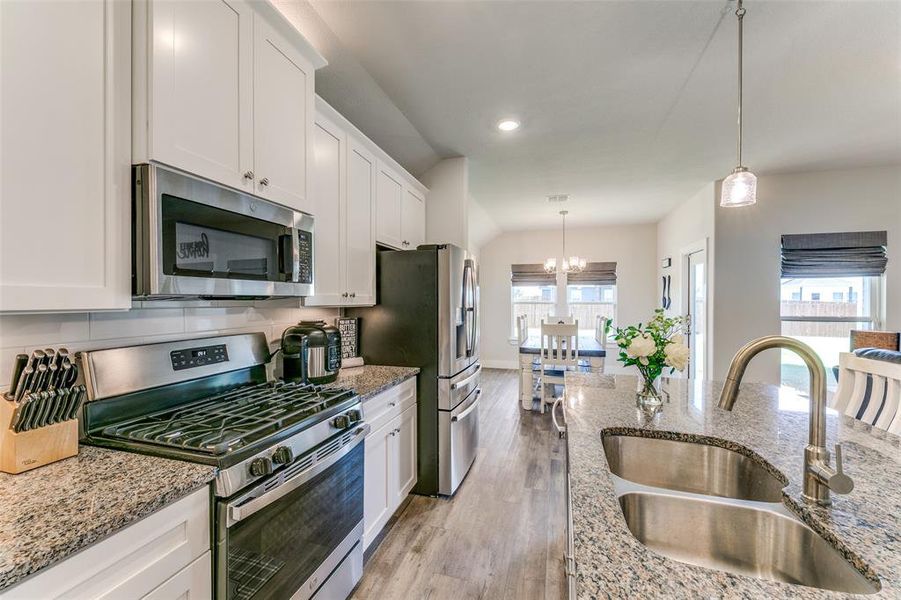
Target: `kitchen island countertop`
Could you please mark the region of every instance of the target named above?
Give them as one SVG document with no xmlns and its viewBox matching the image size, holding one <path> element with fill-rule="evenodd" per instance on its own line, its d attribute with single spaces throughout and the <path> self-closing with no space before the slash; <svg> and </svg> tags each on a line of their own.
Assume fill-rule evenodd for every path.
<svg viewBox="0 0 901 600">
<path fill-rule="evenodd" d="M 738 575 L 687 564 L 657 554 L 640 543 L 628 530 L 615 494 L 601 439 L 601 430 L 614 429 L 620 432 L 688 441 L 704 438 L 707 443 L 734 448 L 737 443 L 789 478 L 783 493 L 784 504 L 822 534 L 868 579 L 878 578 L 882 589 L 876 595 L 852 597 L 901 598 L 901 488 L 901 438 L 828 410 L 827 437 L 830 448 L 837 442 L 842 442 L 845 472 L 854 479 L 855 489 L 848 495 L 833 494 L 833 505 L 827 509 L 801 501 L 801 474 L 808 433 L 808 400 L 785 388 L 760 384 L 744 383 L 732 413 L 716 407 L 722 383 L 673 379 L 664 383 L 670 399 L 656 416 L 640 412 L 635 405 L 636 378 L 632 376 L 566 373 L 567 448 L 569 453 L 578 598 L 637 598 L 641 597 L 706 598 L 827 598 L 852 596 Z"/>
<path fill-rule="evenodd" d="M 24 578 L 64 559 L 198 489 L 212 481 L 216 473 L 215 467 L 83 445 L 76 456 L 17 475 L 0 474 L 0 589 L 14 585 Z"/>
</svg>

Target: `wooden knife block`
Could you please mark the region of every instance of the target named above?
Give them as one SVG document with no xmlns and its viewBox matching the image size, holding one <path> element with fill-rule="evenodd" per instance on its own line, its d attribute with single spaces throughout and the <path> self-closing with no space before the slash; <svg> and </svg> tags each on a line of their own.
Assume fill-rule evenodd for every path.
<svg viewBox="0 0 901 600">
<path fill-rule="evenodd" d="M 9 428 L 16 407 L 16 403 L 0 398 L 0 452 L 0 471 L 12 474 L 17 474 L 67 458 L 78 455 L 78 419 L 73 419 L 27 431 L 15 432 Z"/>
</svg>

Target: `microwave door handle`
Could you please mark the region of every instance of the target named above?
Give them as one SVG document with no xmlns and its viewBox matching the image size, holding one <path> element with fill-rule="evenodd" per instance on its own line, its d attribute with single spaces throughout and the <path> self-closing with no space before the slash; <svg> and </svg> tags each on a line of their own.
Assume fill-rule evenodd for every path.
<svg viewBox="0 0 901 600">
<path fill-rule="evenodd" d="M 354 431 L 354 439 L 338 451 L 330 455 L 323 461 L 314 464 L 282 484 L 261 495 L 254 497 L 263 486 L 256 487 L 250 492 L 236 499 L 227 505 L 227 528 L 247 518 L 288 494 L 326 470 L 343 458 L 366 437 L 370 431 L 370 425 L 364 424 Z"/>
<path fill-rule="evenodd" d="M 289 276 L 289 281 L 296 282 L 299 280 L 299 241 L 298 230 L 295 228 L 290 228 L 290 233 L 279 236 L 278 251 L 279 273 Z"/>
</svg>

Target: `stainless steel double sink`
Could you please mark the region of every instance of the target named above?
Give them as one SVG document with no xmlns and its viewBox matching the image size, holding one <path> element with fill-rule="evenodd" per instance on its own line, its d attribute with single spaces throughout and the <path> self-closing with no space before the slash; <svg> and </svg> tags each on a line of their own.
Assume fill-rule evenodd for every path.
<svg viewBox="0 0 901 600">
<path fill-rule="evenodd" d="M 655 552 L 678 561 L 753 577 L 847 593 L 867 594 L 879 591 L 879 584 L 868 579 L 850 563 L 828 542 L 791 512 L 782 502 L 782 490 L 788 482 L 783 476 L 767 468 L 760 462 L 738 451 L 703 443 L 602 432 L 602 442 L 626 525 L 636 539 Z"/>
</svg>

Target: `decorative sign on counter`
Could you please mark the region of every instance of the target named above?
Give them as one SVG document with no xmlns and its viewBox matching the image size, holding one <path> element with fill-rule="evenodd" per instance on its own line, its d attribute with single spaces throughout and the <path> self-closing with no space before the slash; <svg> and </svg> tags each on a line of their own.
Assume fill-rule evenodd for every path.
<svg viewBox="0 0 901 600">
<path fill-rule="evenodd" d="M 359 356 L 359 339 L 358 328 L 359 318 L 337 318 L 337 327 L 340 333 L 342 341 L 342 360 Z"/>
</svg>

